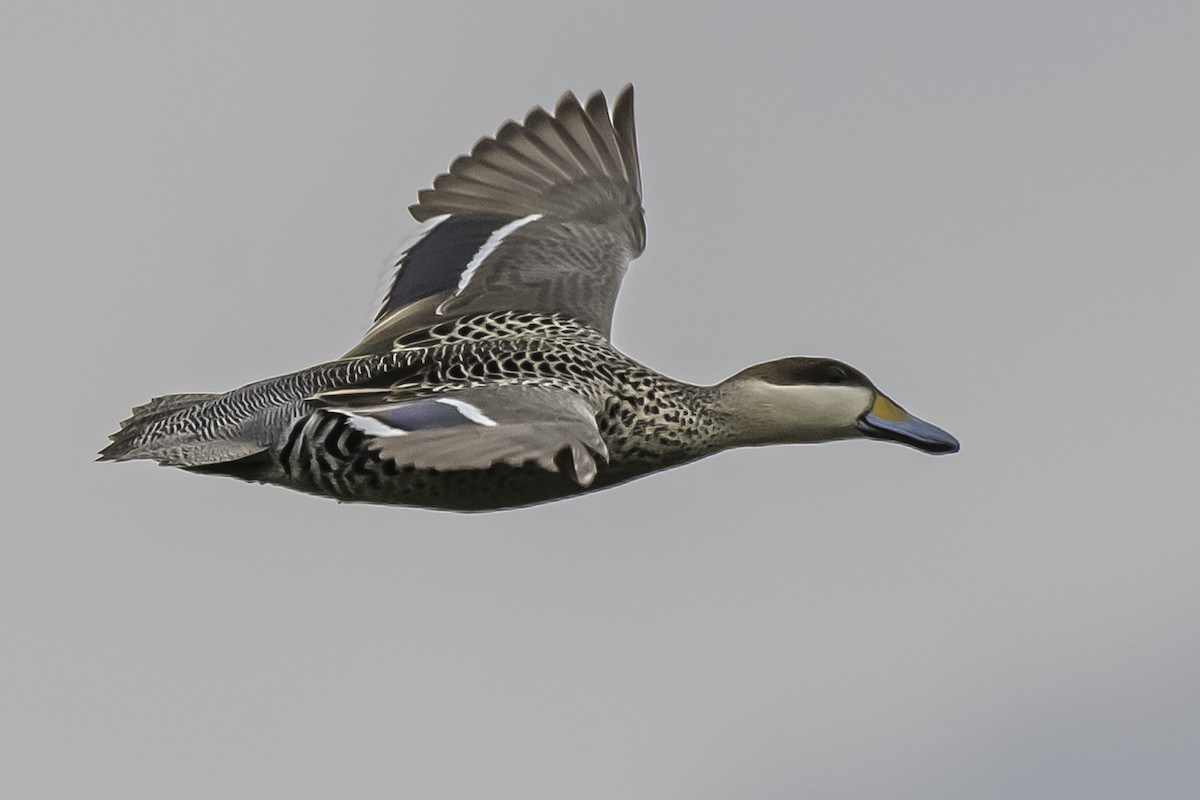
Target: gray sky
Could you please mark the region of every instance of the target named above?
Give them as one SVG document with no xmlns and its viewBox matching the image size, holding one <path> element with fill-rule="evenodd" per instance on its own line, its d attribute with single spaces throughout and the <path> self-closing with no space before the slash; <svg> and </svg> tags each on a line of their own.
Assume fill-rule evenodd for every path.
<svg viewBox="0 0 1200 800">
<path fill-rule="evenodd" d="M 444 4 L 208 4 L 140 11 L 131 4 L 21 4 L 5 12 L 0 206 L 7 439 L 0 563 L 1 794 L 25 798 L 783 798 L 1193 798 L 1200 795 L 1200 570 L 1195 415 L 1200 196 L 1200 14 L 1195 3 L 875 3 L 677 6 L 507 2 L 466 9 Z M 385 256 L 415 227 L 403 209 L 476 138 L 567 89 L 614 91 L 635 82 L 650 245 L 627 277 L 614 329 L 617 346 L 671 376 L 712 383 L 755 361 L 796 353 L 839 357 L 862 369 L 902 405 L 959 436 L 963 452 L 947 459 L 868 442 L 739 451 L 572 502 L 480 517 L 335 503 L 268 487 L 90 459 L 131 406 L 163 392 L 223 390 L 339 355 L 366 329 Z"/>
</svg>

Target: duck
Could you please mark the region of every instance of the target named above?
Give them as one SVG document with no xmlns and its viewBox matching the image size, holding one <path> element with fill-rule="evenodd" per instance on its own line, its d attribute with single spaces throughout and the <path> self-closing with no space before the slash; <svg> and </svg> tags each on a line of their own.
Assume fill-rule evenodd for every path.
<svg viewBox="0 0 1200 800">
<path fill-rule="evenodd" d="M 529 506 L 606 488 L 736 447 L 865 439 L 900 443 L 932 455 L 958 452 L 960 443 L 948 432 L 905 411 L 858 370 L 836 359 L 804 355 L 752 365 L 716 385 L 695 385 L 667 377 L 619 352 L 610 342 L 613 313 L 623 275 L 647 245 L 632 88 L 627 84 L 610 104 L 599 90 L 582 102 L 567 91 L 550 112 L 536 106 L 519 122 L 510 120 L 455 160 L 408 209 L 420 227 L 390 262 L 390 280 L 372 324 L 359 342 L 339 358 L 222 393 L 168 394 L 135 408 L 98 456 L 103 461 L 150 460 L 164 466 L 279 486 L 340 500 L 472 512 Z"/>
</svg>

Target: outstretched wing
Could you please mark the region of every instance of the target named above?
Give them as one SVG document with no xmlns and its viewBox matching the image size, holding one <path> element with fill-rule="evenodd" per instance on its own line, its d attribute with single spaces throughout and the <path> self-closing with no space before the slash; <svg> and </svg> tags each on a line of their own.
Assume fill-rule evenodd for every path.
<svg viewBox="0 0 1200 800">
<path fill-rule="evenodd" d="M 569 91 L 559 100 L 553 116 L 538 106 L 520 124 L 509 120 L 494 137 L 481 140 L 420 194 L 409 212 L 426 226 L 396 257 L 394 274 L 372 329 L 347 356 L 389 351 L 396 336 L 460 315 L 510 310 L 564 314 L 609 334 L 616 297 L 628 264 L 644 250 L 645 236 L 631 86 L 624 87 L 610 110 L 603 94 L 597 91 L 583 104 Z"/>
<path fill-rule="evenodd" d="M 341 416 L 348 428 L 365 436 L 364 446 L 401 467 L 444 470 L 481 470 L 498 463 L 519 466 L 531 462 L 551 472 L 562 472 L 582 486 L 589 486 L 597 474 L 597 457 L 607 461 L 607 449 L 599 434 L 595 417 L 598 409 L 576 393 L 552 387 L 513 385 L 492 385 L 446 392 L 414 399 L 380 403 L 387 393 L 335 392 L 315 399 L 332 404 L 321 413 Z"/>
</svg>

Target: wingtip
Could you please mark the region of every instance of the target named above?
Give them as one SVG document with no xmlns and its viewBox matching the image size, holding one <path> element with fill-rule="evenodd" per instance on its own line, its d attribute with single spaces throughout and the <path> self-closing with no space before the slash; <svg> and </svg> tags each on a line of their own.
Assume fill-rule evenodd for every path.
<svg viewBox="0 0 1200 800">
<path fill-rule="evenodd" d="M 588 186 L 586 178 L 606 180 L 616 185 L 611 196 L 628 196 L 628 207 L 605 213 L 619 213 L 629 220 L 627 227 L 633 249 L 640 253 L 645 243 L 644 222 L 641 218 L 641 179 L 633 117 L 633 83 L 623 86 L 610 107 L 601 91 L 590 94 L 585 107 L 573 90 L 561 94 L 552 113 L 541 105 L 531 108 L 521 123 L 509 119 L 498 128 L 495 137 L 477 140 L 469 155 L 456 157 L 448 172 L 438 176 L 430 189 L 422 190 L 408 210 L 413 219 L 421 223 L 437 215 L 493 213 L 516 217 L 537 213 L 577 214 L 578 208 L 569 204 L 554 207 L 554 187 L 577 185 Z M 594 192 L 602 200 L 608 197 L 604 192 Z"/>
<path fill-rule="evenodd" d="M 609 114 L 609 105 L 605 93 L 601 90 L 595 90 L 588 96 L 584 105 L 585 110 L 590 114 L 596 114 L 599 110 L 606 118 Z"/>
<path fill-rule="evenodd" d="M 536 105 L 527 112 L 520 127 L 530 128 L 538 124 L 552 119 L 553 115 L 548 112 L 540 105 Z"/>
<path fill-rule="evenodd" d="M 632 115 L 634 98 L 634 85 L 631 83 L 626 83 L 616 95 L 613 105 L 613 118 L 616 119 L 619 113 Z"/>
<path fill-rule="evenodd" d="M 561 94 L 555 106 L 555 116 L 560 118 L 567 109 L 582 109 L 582 105 L 573 91 L 567 90 Z"/>
</svg>

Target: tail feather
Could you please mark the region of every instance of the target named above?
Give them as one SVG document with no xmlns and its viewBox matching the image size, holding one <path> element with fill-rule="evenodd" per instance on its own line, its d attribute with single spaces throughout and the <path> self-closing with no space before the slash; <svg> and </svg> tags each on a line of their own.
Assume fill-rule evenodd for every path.
<svg viewBox="0 0 1200 800">
<path fill-rule="evenodd" d="M 197 467 L 240 459 L 262 452 L 266 448 L 261 444 L 224 436 L 201 418 L 201 407 L 221 395 L 215 394 L 194 393 L 169 395 L 155 398 L 133 409 L 130 417 L 120 423 L 118 431 L 109 437 L 111 441 L 98 455 L 98 461 L 122 461 L 140 459 L 151 459 L 164 466 Z"/>
<path fill-rule="evenodd" d="M 180 393 L 156 397 L 144 404 L 133 408 L 130 417 L 120 423 L 122 429 L 135 420 L 143 422 L 150 416 L 157 416 L 190 406 L 200 401 L 211 399 L 217 395 L 213 393 Z"/>
</svg>

